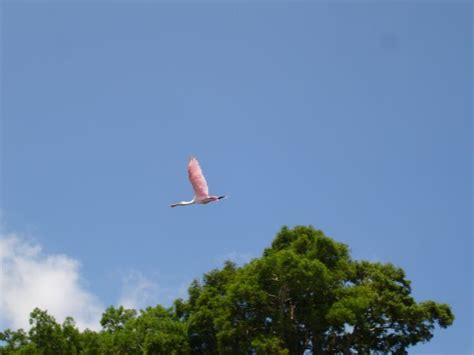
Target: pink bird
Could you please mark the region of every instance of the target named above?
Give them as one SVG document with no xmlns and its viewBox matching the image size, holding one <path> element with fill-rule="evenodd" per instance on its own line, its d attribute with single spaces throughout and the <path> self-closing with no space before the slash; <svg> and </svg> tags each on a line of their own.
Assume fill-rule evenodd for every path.
<svg viewBox="0 0 474 355">
<path fill-rule="evenodd" d="M 193 204 L 208 204 L 206 203 L 217 201 L 226 197 L 225 195 L 219 196 L 209 195 L 208 190 L 208 186 L 205 178 L 200 167 L 199 163 L 195 157 L 191 157 L 188 164 L 188 171 L 189 179 L 192 185 L 194 192 L 194 198 L 190 201 L 183 201 L 176 203 L 172 204 L 171 207 L 192 205 Z"/>
</svg>

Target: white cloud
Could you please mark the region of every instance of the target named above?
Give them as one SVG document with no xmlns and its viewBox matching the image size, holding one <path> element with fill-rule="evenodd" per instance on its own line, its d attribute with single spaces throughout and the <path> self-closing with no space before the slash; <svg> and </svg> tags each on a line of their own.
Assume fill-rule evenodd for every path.
<svg viewBox="0 0 474 355">
<path fill-rule="evenodd" d="M 45 310 L 56 319 L 57 323 L 62 323 L 67 316 L 73 317 L 77 325 L 81 329 L 89 328 L 95 330 L 100 330 L 100 318 L 105 309 L 103 302 L 86 288 L 81 277 L 79 261 L 66 255 L 60 254 L 48 254 L 43 251 L 41 245 L 18 235 L 5 233 L 0 221 L 0 331 L 6 328 L 19 329 L 17 328 L 29 329 L 29 315 L 35 307 Z M 129 271 L 122 280 L 122 288 L 118 299 L 117 306 L 122 305 L 127 308 L 141 309 L 158 304 L 169 307 L 177 297 L 186 298 L 189 280 L 176 283 L 176 279 L 166 283 L 168 287 L 163 287 L 139 271 Z"/>
<path fill-rule="evenodd" d="M 12 234 L 7 235 L 0 235 L 0 324 L 2 328 L 6 326 L 16 329 L 29 327 L 29 314 L 36 307 L 48 311 L 60 323 L 68 316 L 72 316 L 80 329 L 86 328 L 96 329 L 100 326 L 99 322 L 101 314 L 104 309 L 100 301 L 81 284 L 80 272 L 80 265 L 78 261 L 65 255 L 45 255 L 39 245 Z"/>
</svg>

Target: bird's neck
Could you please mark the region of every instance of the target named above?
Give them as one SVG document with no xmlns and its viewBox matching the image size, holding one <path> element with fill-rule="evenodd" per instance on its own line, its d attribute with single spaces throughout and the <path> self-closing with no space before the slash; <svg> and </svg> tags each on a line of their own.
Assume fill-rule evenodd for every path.
<svg viewBox="0 0 474 355">
<path fill-rule="evenodd" d="M 194 198 L 190 201 L 182 201 L 176 204 L 178 206 L 185 206 L 190 205 L 195 203 L 195 199 Z"/>
</svg>

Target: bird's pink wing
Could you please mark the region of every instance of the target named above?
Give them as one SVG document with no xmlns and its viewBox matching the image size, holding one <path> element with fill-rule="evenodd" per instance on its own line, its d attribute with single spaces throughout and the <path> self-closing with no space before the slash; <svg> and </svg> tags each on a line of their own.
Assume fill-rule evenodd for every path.
<svg viewBox="0 0 474 355">
<path fill-rule="evenodd" d="M 188 169 L 189 179 L 193 187 L 195 195 L 199 198 L 203 198 L 208 196 L 208 186 L 205 178 L 200 167 L 199 163 L 196 158 L 192 157 L 188 164 Z"/>
</svg>

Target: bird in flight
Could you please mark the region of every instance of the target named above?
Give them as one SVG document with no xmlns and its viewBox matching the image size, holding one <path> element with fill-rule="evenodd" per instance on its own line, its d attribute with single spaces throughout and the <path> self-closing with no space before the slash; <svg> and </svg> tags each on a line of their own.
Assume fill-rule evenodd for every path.
<svg viewBox="0 0 474 355">
<path fill-rule="evenodd" d="M 194 191 L 194 198 L 190 201 L 183 201 L 171 204 L 171 207 L 192 205 L 193 204 L 206 204 L 210 202 L 214 202 L 227 197 L 225 195 L 219 196 L 209 195 L 208 190 L 208 186 L 205 178 L 203 174 L 198 161 L 195 157 L 191 157 L 188 164 L 188 175 Z"/>
</svg>

